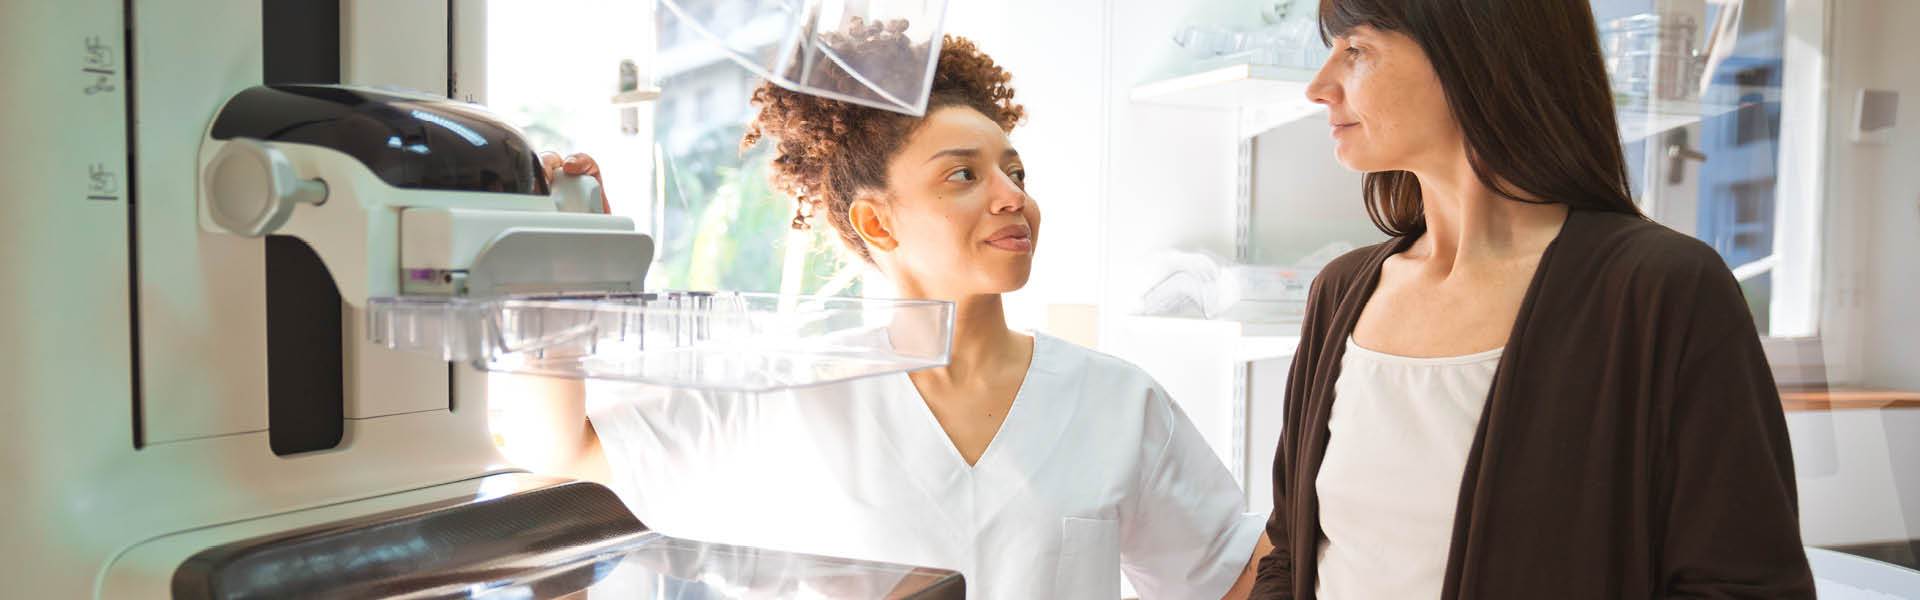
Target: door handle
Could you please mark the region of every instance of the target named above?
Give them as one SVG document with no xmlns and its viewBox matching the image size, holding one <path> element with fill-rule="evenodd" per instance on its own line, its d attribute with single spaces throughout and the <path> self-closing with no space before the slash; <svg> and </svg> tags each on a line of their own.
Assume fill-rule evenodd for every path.
<svg viewBox="0 0 1920 600">
<path fill-rule="evenodd" d="M 1704 163 L 1709 157 L 1691 146 L 1689 130 L 1683 127 L 1672 130 L 1666 135 L 1666 154 L 1668 161 L 1666 172 L 1668 185 L 1679 185 L 1685 181 L 1685 172 L 1686 162 L 1690 160 Z"/>
</svg>

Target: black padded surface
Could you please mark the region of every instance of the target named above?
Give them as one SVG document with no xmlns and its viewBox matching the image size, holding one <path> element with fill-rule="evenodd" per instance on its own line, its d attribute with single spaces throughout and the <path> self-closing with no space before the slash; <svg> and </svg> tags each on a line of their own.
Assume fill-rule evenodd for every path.
<svg viewBox="0 0 1920 600">
<path fill-rule="evenodd" d="M 175 598 L 263 599 L 294 598 L 370 598 L 422 592 L 468 582 L 482 583 L 524 569 L 511 559 L 563 550 L 642 532 L 644 528 L 607 487 L 585 482 L 568 483 L 479 501 L 464 500 L 435 503 L 236 542 L 204 550 L 185 561 L 173 574 L 172 591 Z M 590 585 L 598 569 L 586 568 L 549 578 L 545 591 L 558 596 Z"/>
</svg>

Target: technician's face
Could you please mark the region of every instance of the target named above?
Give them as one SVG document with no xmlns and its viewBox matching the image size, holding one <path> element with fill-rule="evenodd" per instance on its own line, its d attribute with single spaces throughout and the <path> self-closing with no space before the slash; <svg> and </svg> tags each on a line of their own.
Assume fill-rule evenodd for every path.
<svg viewBox="0 0 1920 600">
<path fill-rule="evenodd" d="M 1022 288 L 1029 278 L 1040 225 L 1040 210 L 1024 189 L 1026 170 L 1006 134 L 993 120 L 970 107 L 944 107 L 929 113 L 888 165 L 889 196 L 885 210 L 894 247 L 872 249 L 877 263 L 905 289 L 916 287 L 926 295 L 943 299 L 1008 292 Z"/>
</svg>

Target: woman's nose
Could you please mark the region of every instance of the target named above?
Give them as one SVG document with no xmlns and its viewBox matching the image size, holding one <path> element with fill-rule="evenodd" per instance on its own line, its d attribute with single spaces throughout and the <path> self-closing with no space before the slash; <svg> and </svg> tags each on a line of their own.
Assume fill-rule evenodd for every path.
<svg viewBox="0 0 1920 600">
<path fill-rule="evenodd" d="M 1329 105 L 1339 102 L 1342 91 L 1333 73 L 1335 67 L 1334 60 L 1340 53 L 1334 52 L 1317 72 L 1315 76 L 1309 83 L 1305 91 L 1307 99 L 1316 104 Z"/>
<path fill-rule="evenodd" d="M 994 180 L 991 189 L 992 199 L 990 209 L 994 214 L 1011 213 L 1023 211 L 1030 199 L 1023 188 L 1014 180 L 1012 175 L 1005 173 L 1000 173 Z"/>
</svg>

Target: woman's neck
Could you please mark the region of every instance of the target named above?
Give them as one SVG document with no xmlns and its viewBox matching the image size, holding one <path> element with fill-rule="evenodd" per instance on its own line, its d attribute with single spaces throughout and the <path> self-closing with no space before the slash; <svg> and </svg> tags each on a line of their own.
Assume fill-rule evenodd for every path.
<svg viewBox="0 0 1920 600">
<path fill-rule="evenodd" d="M 1009 351 L 1017 349 L 1017 336 L 1007 326 L 1001 296 L 997 294 L 987 294 L 955 300 L 955 313 L 949 366 L 942 368 L 929 370 L 940 379 L 950 381 L 965 381 L 983 372 L 990 372 L 1015 353 Z"/>
<path fill-rule="evenodd" d="M 1518 258 L 1538 257 L 1558 234 L 1569 209 L 1565 204 L 1518 201 L 1501 196 L 1485 185 L 1462 157 L 1454 167 L 1416 173 L 1421 186 L 1422 202 L 1427 231 L 1408 251 L 1412 258 L 1424 259 L 1428 266 L 1443 275 L 1472 270 L 1481 265 Z"/>
<path fill-rule="evenodd" d="M 915 379 L 928 378 L 941 383 L 963 382 L 976 379 L 983 374 L 1001 371 L 1008 367 L 1006 362 L 1024 357 L 1023 345 L 1027 341 L 1008 328 L 1001 294 L 982 294 L 948 298 L 932 293 L 908 278 L 896 277 L 895 282 L 900 296 L 905 298 L 950 300 L 955 304 L 948 366 L 914 372 Z"/>
</svg>

